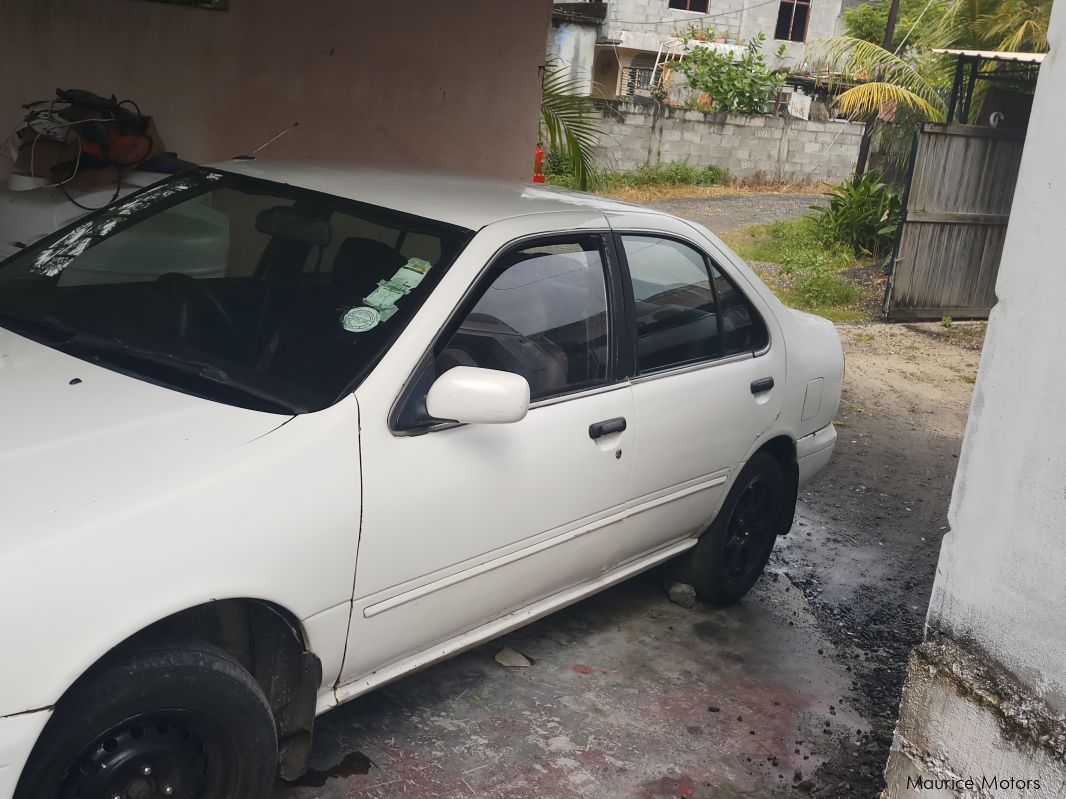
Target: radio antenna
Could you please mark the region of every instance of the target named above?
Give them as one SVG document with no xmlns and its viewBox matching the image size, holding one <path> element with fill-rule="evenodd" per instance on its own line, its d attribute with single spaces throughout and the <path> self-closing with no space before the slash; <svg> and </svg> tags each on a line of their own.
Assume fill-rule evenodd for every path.
<svg viewBox="0 0 1066 799">
<path fill-rule="evenodd" d="M 254 160 L 257 153 L 269 146 L 294 128 L 298 126 L 300 122 L 296 121 L 289 126 L 281 130 L 281 131 L 247 155 L 240 155 L 236 156 L 231 160 Z"/>
</svg>

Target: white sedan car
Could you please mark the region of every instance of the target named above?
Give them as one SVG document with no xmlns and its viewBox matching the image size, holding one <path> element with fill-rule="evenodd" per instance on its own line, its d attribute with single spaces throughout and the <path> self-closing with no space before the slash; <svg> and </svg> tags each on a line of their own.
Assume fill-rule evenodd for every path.
<svg viewBox="0 0 1066 799">
<path fill-rule="evenodd" d="M 709 603 L 735 603 L 757 580 L 777 536 L 791 528 L 797 492 L 830 459 L 843 370 L 842 348 L 830 322 L 786 308 L 709 230 L 667 215 L 593 197 L 524 185 L 337 166 L 241 161 L 175 175 L 91 215 L 0 263 L 0 625 L 5 641 L 0 669 L 0 798 L 5 799 L 263 799 L 276 775 L 295 779 L 304 768 L 316 715 L 406 674 L 535 619 L 667 560 Z"/>
</svg>

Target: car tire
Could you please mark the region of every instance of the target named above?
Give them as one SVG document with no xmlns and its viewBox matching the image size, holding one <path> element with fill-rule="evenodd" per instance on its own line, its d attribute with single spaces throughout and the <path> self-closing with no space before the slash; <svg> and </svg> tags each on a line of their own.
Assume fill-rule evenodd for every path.
<svg viewBox="0 0 1066 799">
<path fill-rule="evenodd" d="M 783 531 L 782 521 L 788 500 L 783 472 L 777 460 L 766 452 L 758 452 L 749 460 L 736 479 L 714 521 L 701 536 L 696 546 L 679 561 L 674 573 L 675 579 L 692 584 L 701 599 L 716 606 L 729 606 L 739 601 L 754 585 L 763 571 L 778 534 Z"/>
<path fill-rule="evenodd" d="M 83 677 L 62 697 L 33 751 L 17 787 L 14 799 L 109 799 L 113 797 L 172 797 L 178 799 L 262 799 L 270 793 L 277 767 L 277 739 L 273 716 L 265 695 L 248 671 L 222 649 L 196 640 L 163 640 L 138 645 L 113 654 Z"/>
</svg>

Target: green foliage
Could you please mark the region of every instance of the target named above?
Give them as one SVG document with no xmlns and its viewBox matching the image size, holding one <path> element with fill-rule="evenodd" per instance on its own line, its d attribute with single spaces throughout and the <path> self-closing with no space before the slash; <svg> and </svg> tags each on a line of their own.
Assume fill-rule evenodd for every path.
<svg viewBox="0 0 1066 799">
<path fill-rule="evenodd" d="M 868 117 L 887 105 L 905 106 L 924 119 L 942 122 L 956 59 L 929 53 L 934 48 L 1040 52 L 1048 51 L 1047 33 L 1052 0 L 927 0 L 900 0 L 900 15 L 891 51 L 881 48 L 890 0 L 874 0 L 845 13 L 845 35 L 815 41 L 808 47 L 805 60 L 815 65 L 818 74 L 829 76 L 827 82 L 847 88 L 836 98 L 839 109 L 852 118 Z M 1014 76 L 1010 84 L 1017 91 L 1032 91 L 1035 70 L 1028 75 Z M 986 72 L 1017 73 L 1016 67 L 1009 64 L 989 64 L 982 69 Z M 980 86 L 978 96 L 987 88 Z"/>
<path fill-rule="evenodd" d="M 826 244 L 819 226 L 813 218 L 805 217 L 800 219 L 753 226 L 747 229 L 745 238 L 732 242 L 744 259 L 778 264 L 784 274 L 824 267 L 830 270 L 837 270 L 848 267 L 853 261 L 852 253 L 843 245 L 836 243 Z"/>
<path fill-rule="evenodd" d="M 676 186 L 697 186 L 728 185 L 732 180 L 727 170 L 714 164 L 699 169 L 685 161 L 680 161 L 653 166 L 643 165 L 632 171 L 592 173 L 588 182 L 597 189 L 608 191 L 613 189 Z M 557 155 L 551 150 L 545 159 L 545 175 L 550 184 L 573 188 L 580 188 L 573 173 L 573 162 L 565 153 Z"/>
<path fill-rule="evenodd" d="M 848 305 L 856 300 L 859 290 L 857 286 L 836 274 L 825 265 L 821 264 L 796 275 L 793 284 L 793 292 L 802 302 L 804 308 L 840 307 Z"/>
<path fill-rule="evenodd" d="M 816 222 L 824 239 L 830 242 L 838 242 L 848 246 L 857 255 L 868 253 L 878 257 L 887 254 L 892 248 L 900 216 L 901 206 L 900 196 L 886 184 L 881 182 L 873 172 L 867 172 L 856 182 L 846 181 L 829 189 L 829 206 L 814 206 Z"/>
<path fill-rule="evenodd" d="M 947 0 L 901 0 L 892 45 L 892 51 L 900 51 L 901 47 L 908 51 L 938 46 L 934 34 L 947 8 Z M 874 0 L 844 11 L 843 19 L 846 35 L 879 45 L 883 42 L 886 29 L 888 12 L 892 0 Z"/>
<path fill-rule="evenodd" d="M 944 328 L 951 328 L 953 324 L 953 319 L 949 316 L 943 316 L 940 323 Z"/>
<path fill-rule="evenodd" d="M 835 100 L 842 112 L 856 119 L 875 114 L 886 104 L 902 105 L 910 109 L 922 118 L 937 121 L 943 120 L 946 106 L 940 92 L 941 80 L 935 64 L 890 52 L 879 45 L 853 36 L 838 36 L 815 41 L 807 47 L 805 58 L 817 68 L 819 74 L 826 75 L 825 83 L 831 90 L 836 86 L 849 86 Z"/>
<path fill-rule="evenodd" d="M 706 93 L 710 98 L 710 105 L 703 110 L 750 115 L 762 115 L 783 84 L 786 76 L 775 72 L 768 66 L 761 49 L 766 37 L 760 33 L 758 37 L 748 43 L 741 58 L 734 62 L 732 54 L 720 52 L 700 46 L 692 46 L 681 61 L 677 62 L 676 69 L 686 77 L 689 87 L 696 92 Z M 686 40 L 687 45 L 693 40 Z"/>
<path fill-rule="evenodd" d="M 817 221 L 809 217 L 799 219 L 753 226 L 745 230 L 741 236 L 732 236 L 730 243 L 742 257 L 753 262 L 765 262 L 777 264 L 782 274 L 791 276 L 791 287 L 776 290 L 782 301 L 793 307 L 814 312 L 837 321 L 851 321 L 859 316 L 850 306 L 857 300 L 860 292 L 857 285 L 840 276 L 839 272 L 855 264 L 855 258 L 849 248 L 837 242 L 826 242 Z"/>
<path fill-rule="evenodd" d="M 578 82 L 568 78 L 560 63 L 554 60 L 545 67 L 542 89 L 540 136 L 542 141 L 546 139 L 552 152 L 565 153 L 571 162 L 571 171 L 578 188 L 587 189 L 592 171 L 593 152 L 601 133 L 599 126 L 600 112 L 595 100 L 579 93 L 580 86 Z"/>
<path fill-rule="evenodd" d="M 1044 52 L 1048 50 L 1047 30 L 1052 4 L 1052 0 L 950 0 L 933 33 L 937 47 L 1009 51 Z"/>
</svg>

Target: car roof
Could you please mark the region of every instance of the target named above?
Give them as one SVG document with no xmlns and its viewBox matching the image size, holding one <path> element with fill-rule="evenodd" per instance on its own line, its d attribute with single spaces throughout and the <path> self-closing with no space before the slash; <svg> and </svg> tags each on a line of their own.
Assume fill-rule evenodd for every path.
<svg viewBox="0 0 1066 799">
<path fill-rule="evenodd" d="M 448 223 L 475 230 L 497 221 L 517 216 L 584 209 L 598 211 L 655 212 L 619 201 L 545 185 L 457 175 L 439 172 L 316 161 L 294 161 L 238 159 L 211 165 L 213 168 L 308 189 Z"/>
</svg>

